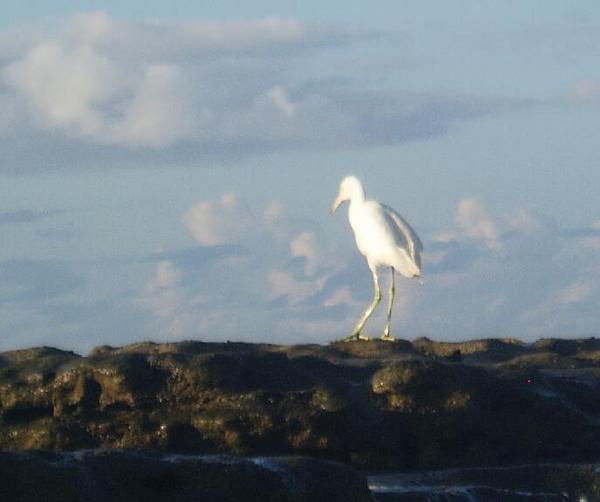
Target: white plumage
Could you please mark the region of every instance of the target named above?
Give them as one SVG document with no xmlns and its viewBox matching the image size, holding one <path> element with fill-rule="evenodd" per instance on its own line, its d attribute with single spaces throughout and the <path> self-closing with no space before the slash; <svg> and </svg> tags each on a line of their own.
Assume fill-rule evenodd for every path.
<svg viewBox="0 0 600 502">
<path fill-rule="evenodd" d="M 368 337 L 362 335 L 360 331 L 382 298 L 377 271 L 378 266 L 389 266 L 391 271 L 389 305 L 386 325 L 382 339 L 387 340 L 395 340 L 391 335 L 391 316 L 395 291 L 394 270 L 406 277 L 420 279 L 421 275 L 421 253 L 423 246 L 417 234 L 401 215 L 391 208 L 376 201 L 366 199 L 362 183 L 355 176 L 347 176 L 340 184 L 338 195 L 331 207 L 331 212 L 335 211 L 343 201 L 350 200 L 348 213 L 350 224 L 354 232 L 358 249 L 366 258 L 373 276 L 374 290 L 373 301 L 357 324 L 352 334 L 345 340 L 368 340 Z"/>
</svg>

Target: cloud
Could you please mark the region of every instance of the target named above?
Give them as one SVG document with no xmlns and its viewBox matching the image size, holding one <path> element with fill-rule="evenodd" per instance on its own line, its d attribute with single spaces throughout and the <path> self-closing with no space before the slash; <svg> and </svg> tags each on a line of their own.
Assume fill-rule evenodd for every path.
<svg viewBox="0 0 600 502">
<path fill-rule="evenodd" d="M 199 246 L 195 245 L 191 247 L 176 250 L 162 251 L 142 257 L 140 261 L 145 262 L 169 261 L 176 263 L 178 267 L 194 269 L 198 269 L 210 264 L 212 262 L 227 258 L 233 258 L 243 256 L 246 252 L 244 248 L 238 244 L 221 244 L 219 245 L 209 245 Z"/>
<path fill-rule="evenodd" d="M 144 291 L 151 332 L 177 333 L 181 337 L 191 337 L 296 343 L 301 341 L 324 342 L 347 335 L 372 298 L 371 278 L 364 260 L 353 246 L 341 248 L 312 223 L 295 224 L 279 202 L 273 201 L 262 208 L 250 208 L 235 194 L 226 194 L 220 198 L 197 203 L 184 222 L 198 243 L 199 254 L 214 248 L 214 258 L 187 264 L 175 254 L 163 256 Z M 397 277 L 393 324 L 395 334 L 408 339 L 424 335 L 439 339 L 460 339 L 507 336 L 531 340 L 541 336 L 590 335 L 597 327 L 600 274 L 600 247 L 592 245 L 600 234 L 597 228 L 564 229 L 552 219 L 521 208 L 503 216 L 492 215 L 482 200 L 463 198 L 457 203 L 454 227 L 422 235 L 425 245 L 425 285 Z M 365 329 L 367 334 L 377 337 L 383 328 L 386 306 L 386 297 Z M 383 292 L 387 295 L 387 270 L 380 273 Z M 242 226 L 238 224 L 243 215 L 247 218 Z"/>
<path fill-rule="evenodd" d="M 148 291 L 151 293 L 165 289 L 170 289 L 179 281 L 179 275 L 175 269 L 173 262 L 164 260 L 158 263 L 156 275 L 148 285 Z"/>
<path fill-rule="evenodd" d="M 0 350 L 11 350 L 33 346 L 48 345 L 85 353 L 95 346 L 103 344 L 120 344 L 148 339 L 149 333 L 144 330 L 145 315 L 138 308 L 132 308 L 132 301 L 135 292 L 129 284 L 131 277 L 132 263 L 101 262 L 69 262 L 53 260 L 22 260 L 0 261 Z"/>
<path fill-rule="evenodd" d="M 425 270 L 426 283 L 423 289 L 412 293 L 415 301 L 406 320 L 414 335 L 423 334 L 451 339 L 497 336 L 510 336 L 530 340 L 543 336 L 587 336 L 596 332 L 598 317 L 594 306 L 600 299 L 600 291 L 595 286 L 600 279 L 600 248 L 589 244 L 597 232 L 594 228 L 570 229 L 562 228 L 550 218 L 533 214 L 523 208 L 504 218 L 495 218 L 487 212 L 481 202 L 466 204 L 463 199 L 457 206 L 457 229 L 444 230 L 444 239 L 435 238 L 433 242 L 425 244 L 426 250 L 433 248 L 432 260 L 426 259 Z"/>
<path fill-rule="evenodd" d="M 183 214 L 182 221 L 198 244 L 198 256 L 213 256 L 208 259 L 186 259 L 193 254 L 192 248 L 183 252 L 162 253 L 151 278 L 136 303 L 149 315 L 148 324 L 151 333 L 167 333 L 171 336 L 235 339 L 290 342 L 293 336 L 299 336 L 299 331 L 290 332 L 289 327 L 299 330 L 303 325 L 297 320 L 304 317 L 316 326 L 314 315 L 318 316 L 321 328 L 328 322 L 341 323 L 339 313 L 351 299 L 348 294 L 335 297 L 326 305 L 323 297 L 332 297 L 332 289 L 340 289 L 336 275 L 340 270 L 340 258 L 335 257 L 330 243 L 323 239 L 323 234 L 313 223 L 299 223 L 288 217 L 281 203 L 272 200 L 263 209 L 252 209 L 234 193 L 227 193 L 217 199 L 200 201 Z M 318 341 L 323 333 L 307 330 L 304 335 Z"/>
<path fill-rule="evenodd" d="M 595 289 L 593 284 L 588 281 L 577 281 L 577 282 L 570 284 L 559 292 L 557 296 L 557 302 L 563 304 L 571 304 L 580 302 L 589 296 L 593 291 Z"/>
<path fill-rule="evenodd" d="M 497 222 L 490 214 L 482 202 L 472 198 L 463 198 L 457 204 L 454 220 L 456 224 L 456 229 L 446 229 L 436 232 L 433 237 L 434 245 L 425 251 L 431 264 L 437 267 L 447 257 L 454 254 L 455 265 L 480 253 L 476 248 L 472 247 L 473 244 L 491 249 L 499 247 Z M 517 213 L 511 224 L 516 228 L 529 228 L 535 225 L 535 219 L 528 213 L 525 211 Z M 445 243 L 440 247 L 439 243 Z"/>
<path fill-rule="evenodd" d="M 61 211 L 56 210 L 48 211 L 19 210 L 15 211 L 8 211 L 0 212 L 0 225 L 28 223 L 35 222 L 60 213 Z"/>
<path fill-rule="evenodd" d="M 105 57 L 99 55 L 89 47 L 85 46 L 68 49 L 53 42 L 34 47 L 19 60 L 6 66 L 3 70 L 4 82 L 24 99 L 32 110 L 32 114 L 46 127 L 63 127 L 69 130 L 79 131 L 83 134 L 92 134 L 99 126 L 100 118 L 98 109 L 103 102 L 109 99 L 114 91 L 115 71 L 110 61 Z"/>
<path fill-rule="evenodd" d="M 284 299 L 286 305 L 293 307 L 302 304 L 322 290 L 328 277 L 324 276 L 311 279 L 304 277 L 298 277 L 294 274 L 290 272 L 275 268 L 268 273 L 268 281 L 271 293 L 275 299 L 280 298 Z"/>
<path fill-rule="evenodd" d="M 64 346 L 66 326 L 65 320 L 56 318 L 54 314 L 63 305 L 72 301 L 73 295 L 82 291 L 87 282 L 87 277 L 75 267 L 64 262 L 49 260 L 23 260 L 0 261 L 0 334 L 0 349 L 6 350 L 43 344 L 48 344 Z"/>
<path fill-rule="evenodd" d="M 576 84 L 572 90 L 571 94 L 574 99 L 578 101 L 596 102 L 600 100 L 600 80 L 588 79 L 583 79 L 576 83 Z"/>
<path fill-rule="evenodd" d="M 51 300 L 65 295 L 74 291 L 85 283 L 84 275 L 74 271 L 72 267 L 62 262 L 43 260 L 8 260 L 0 263 L 0 302 L 31 302 Z"/>
<path fill-rule="evenodd" d="M 303 258 L 305 262 L 304 269 L 304 274 L 307 276 L 313 275 L 320 263 L 322 253 L 317 242 L 316 235 L 312 232 L 305 231 L 294 237 L 290 244 L 290 249 L 292 257 L 298 257 Z"/>
<path fill-rule="evenodd" d="M 465 237 L 481 242 L 488 247 L 493 248 L 497 246 L 498 233 L 495 222 L 487 211 L 480 202 L 474 199 L 462 199 L 458 204 L 455 220 L 461 232 Z"/>
<path fill-rule="evenodd" d="M 264 52 L 272 56 L 283 50 L 303 52 L 313 47 L 332 46 L 339 44 L 346 38 L 358 35 L 343 29 L 314 23 L 302 22 L 296 19 L 276 17 L 235 21 L 189 20 L 174 22 L 156 20 L 147 22 L 133 22 L 120 21 L 101 11 L 78 14 L 65 20 L 61 32 L 69 42 L 94 44 L 106 49 L 119 49 L 126 48 L 127 55 L 137 58 L 157 57 L 161 59 L 184 58 L 213 59 L 219 55 L 236 56 L 242 54 L 260 54 Z M 360 36 L 369 36 L 364 31 Z"/>
<path fill-rule="evenodd" d="M 72 47 L 51 42 L 33 47 L 23 58 L 6 66 L 2 73 L 6 84 L 24 103 L 35 125 L 48 130 L 63 130 L 67 135 L 99 143 L 134 147 L 141 146 L 160 147 L 167 146 L 193 133 L 196 119 L 189 110 L 184 79 L 176 66 L 153 64 L 146 65 L 141 76 L 126 75 L 117 63 L 87 45 Z M 123 93 L 126 98 L 118 100 Z"/>
<path fill-rule="evenodd" d="M 2 348 L 36 344 L 55 344 L 85 350 L 102 343 L 123 343 L 146 339 L 173 339 L 238 340 L 280 343 L 325 342 L 347 336 L 371 300 L 372 288 L 368 267 L 349 237 L 345 244 L 335 242 L 314 222 L 296 219 L 280 201 L 270 201 L 262 207 L 253 207 L 237 193 L 227 193 L 214 199 L 199 201 L 183 214 L 181 223 L 190 233 L 190 246 L 177 249 L 168 249 L 124 262 L 90 263 L 79 266 L 54 261 L 16 260 L 0 263 L 0 329 L 7 334 L 2 340 Z M 553 219 L 522 208 L 496 215 L 480 200 L 465 197 L 457 202 L 454 224 L 421 235 L 425 245 L 424 285 L 397 276 L 393 334 L 409 339 L 424 335 L 448 340 L 504 336 L 512 336 L 530 341 L 541 336 L 596 336 L 600 295 L 600 229 L 597 220 L 583 228 L 565 228 Z M 364 332 L 372 337 L 381 334 L 385 320 L 388 270 L 380 270 L 384 299 Z M 9 214 L 8 221 L 37 219 L 38 213 Z M 104 283 L 99 287 L 96 275 L 102 275 Z"/>
<path fill-rule="evenodd" d="M 22 44 L 16 49 L 12 43 L 13 60 L 0 69 L 7 95 L 16 99 L 28 113 L 32 133 L 37 129 L 59 132 L 72 139 L 84 140 L 93 144 L 129 147 L 167 148 L 188 138 L 201 142 L 228 141 L 239 132 L 226 123 L 234 115 L 245 116 L 245 123 L 260 118 L 251 116 L 264 112 L 261 95 L 285 117 L 293 114 L 294 107 L 283 87 L 262 78 L 255 80 L 264 71 L 276 78 L 274 55 L 306 51 L 310 48 L 338 43 L 344 36 L 341 30 L 285 19 L 272 18 L 238 22 L 188 21 L 176 23 L 135 23 L 119 21 L 100 11 L 71 17 L 60 23 L 58 31 L 40 29 L 36 36 L 31 35 L 31 45 Z M 8 45 L 8 37 L 1 37 L 0 42 Z M 216 127 L 219 138 L 210 133 Z"/>
<path fill-rule="evenodd" d="M 136 299 L 137 305 L 148 311 L 153 319 L 152 328 L 152 334 L 160 336 L 164 339 L 170 340 L 183 338 L 187 335 L 200 331 L 201 318 L 197 315 L 195 307 L 204 300 L 198 296 L 191 298 L 186 295 L 186 291 L 181 285 L 181 274 L 172 261 L 163 260 L 158 263 L 154 276 L 148 283 L 142 295 Z"/>
<path fill-rule="evenodd" d="M 334 307 L 340 305 L 355 305 L 357 302 L 348 286 L 344 286 L 338 289 L 337 289 L 323 302 L 323 306 L 328 307 Z"/>
<path fill-rule="evenodd" d="M 196 204 L 183 215 L 182 220 L 186 227 L 197 241 L 203 246 L 207 246 L 238 242 L 258 229 L 257 221 L 249 209 L 241 204 L 234 193 L 227 193 L 215 201 L 203 201 Z"/>
<path fill-rule="evenodd" d="M 132 99 L 124 106 L 122 120 L 106 132 L 106 142 L 137 147 L 142 146 L 163 147 L 171 145 L 181 139 L 193 136 L 197 128 L 202 126 L 205 119 L 200 110 L 198 114 L 189 107 L 191 91 L 188 90 L 179 68 L 173 65 L 156 65 L 146 67 L 143 76 L 136 84 Z"/>
<path fill-rule="evenodd" d="M 290 118 L 294 116 L 297 110 L 297 105 L 291 102 L 288 94 L 286 90 L 280 86 L 276 86 L 267 92 L 267 96 L 271 101 L 286 117 Z"/>
<path fill-rule="evenodd" d="M 79 160 L 93 158 L 95 166 L 126 162 L 145 164 L 196 162 L 200 158 L 225 158 L 293 148 L 333 148 L 396 143 L 436 137 L 460 121 L 522 107 L 523 101 L 478 98 L 471 96 L 417 93 L 394 89 L 366 89 L 363 77 L 324 80 L 311 61 L 318 61 L 332 47 L 350 51 L 354 45 L 372 42 L 376 34 L 291 19 L 271 18 L 232 22 L 194 20 L 175 22 L 136 22 L 119 20 L 99 11 L 63 19 L 51 26 L 39 26 L 21 34 L 16 42 L 7 32 L 0 32 L 0 104 L 5 112 L 0 119 L 0 149 L 3 169 L 15 172 L 82 164 Z"/>
</svg>

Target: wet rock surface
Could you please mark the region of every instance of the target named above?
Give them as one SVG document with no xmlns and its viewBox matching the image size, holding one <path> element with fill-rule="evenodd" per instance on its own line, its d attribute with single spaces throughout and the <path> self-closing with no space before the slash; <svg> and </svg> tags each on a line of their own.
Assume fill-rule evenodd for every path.
<svg viewBox="0 0 600 502">
<path fill-rule="evenodd" d="M 506 467 L 474 468 L 406 474 L 375 475 L 370 477 L 369 484 L 374 493 L 375 499 L 379 502 L 471 502 L 475 501 L 496 502 L 565 502 L 569 501 L 588 502 L 600 500 L 600 477 L 597 464 L 540 464 Z"/>
<path fill-rule="evenodd" d="M 88 450 L 72 453 L 0 452 L 0 500 L 15 502 L 100 502 L 218 501 L 239 502 L 313 502 L 317 500 L 336 502 L 368 502 L 372 500 L 364 475 L 345 465 L 327 461 L 298 457 L 275 458 L 250 460 L 222 457 L 175 456 L 139 451 L 115 450 Z"/>
<path fill-rule="evenodd" d="M 341 461 L 362 469 L 415 470 L 557 461 L 566 462 L 597 461 L 600 443 L 600 340 L 542 340 L 530 345 L 513 339 L 444 343 L 419 338 L 412 342 L 356 342 L 294 346 L 190 342 L 157 344 L 144 343 L 120 347 L 98 347 L 86 357 L 48 347 L 0 353 L 0 450 L 66 451 L 96 448 L 132 448 L 193 454 L 278 455 L 307 455 Z"/>
</svg>

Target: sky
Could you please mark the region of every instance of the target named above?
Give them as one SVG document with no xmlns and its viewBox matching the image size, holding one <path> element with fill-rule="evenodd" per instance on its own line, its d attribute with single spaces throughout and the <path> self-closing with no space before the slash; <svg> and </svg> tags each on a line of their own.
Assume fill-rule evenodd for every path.
<svg viewBox="0 0 600 502">
<path fill-rule="evenodd" d="M 324 343 L 347 336 L 372 298 L 371 273 L 354 243 L 344 207 L 332 216 L 327 212 L 343 176 L 354 173 L 363 181 L 368 195 L 393 207 L 411 223 L 424 241 L 424 285 L 398 277 L 392 335 L 408 339 L 424 336 L 440 341 L 509 336 L 529 342 L 541 337 L 583 337 L 599 335 L 600 312 L 600 11 L 596 1 L 401 1 L 345 2 L 287 1 L 209 2 L 10 0 L 0 5 L 0 351 L 46 344 L 85 353 L 98 344 L 121 345 L 138 341 L 223 340 L 281 343 Z M 386 307 L 381 307 L 364 329 L 366 335 L 381 335 Z M 389 274 L 381 273 L 385 293 Z"/>
</svg>

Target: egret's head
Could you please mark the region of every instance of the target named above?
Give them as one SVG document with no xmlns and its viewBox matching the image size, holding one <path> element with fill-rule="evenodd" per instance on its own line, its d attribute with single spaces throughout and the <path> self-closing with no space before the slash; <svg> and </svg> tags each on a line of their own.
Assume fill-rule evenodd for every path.
<svg viewBox="0 0 600 502">
<path fill-rule="evenodd" d="M 329 212 L 333 213 L 344 201 L 354 199 L 364 199 L 365 195 L 361 182 L 354 176 L 347 176 L 340 183 L 338 194 L 331 207 Z"/>
</svg>

